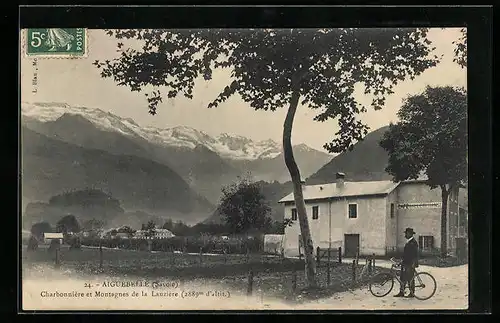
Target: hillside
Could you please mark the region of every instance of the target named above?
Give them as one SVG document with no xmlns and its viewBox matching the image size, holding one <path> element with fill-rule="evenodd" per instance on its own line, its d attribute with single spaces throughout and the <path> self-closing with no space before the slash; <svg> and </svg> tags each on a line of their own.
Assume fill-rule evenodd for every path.
<svg viewBox="0 0 500 323">
<path fill-rule="evenodd" d="M 52 227 L 56 227 L 58 221 L 65 216 L 71 214 L 76 218 L 82 228 L 89 221 L 96 219 L 102 221 L 105 229 L 124 226 L 128 226 L 132 228 L 139 229 L 144 224 L 151 220 L 157 224 L 161 225 L 165 222 L 164 218 L 152 215 L 142 211 L 126 212 L 121 208 L 119 201 L 115 199 L 111 196 L 99 190 L 93 189 L 80 190 L 67 192 L 50 198 L 48 203 L 42 202 L 28 203 L 25 210 L 25 215 L 22 220 L 23 228 L 30 229 L 33 224 L 43 222 L 48 222 Z"/>
<path fill-rule="evenodd" d="M 89 149 L 46 137 L 23 126 L 22 131 L 22 197 L 30 201 L 46 201 L 53 196 L 66 191 L 91 187 L 108 192 L 115 198 L 119 200 L 122 207 L 128 211 L 140 210 L 153 214 L 182 220 L 188 222 L 201 220 L 213 212 L 214 206 L 203 197 L 193 191 L 181 177 L 168 167 L 153 161 L 135 156 L 127 155 L 114 155 L 103 150 Z"/>
<path fill-rule="evenodd" d="M 393 178 L 385 171 L 388 161 L 388 155 L 386 151 L 379 146 L 379 142 L 389 127 L 386 126 L 369 133 L 363 140 L 355 144 L 352 150 L 344 152 L 335 157 L 306 180 L 307 184 L 313 185 L 334 182 L 335 178 L 337 172 L 342 172 L 346 174 L 346 181 L 362 181 L 389 180 Z"/>
</svg>

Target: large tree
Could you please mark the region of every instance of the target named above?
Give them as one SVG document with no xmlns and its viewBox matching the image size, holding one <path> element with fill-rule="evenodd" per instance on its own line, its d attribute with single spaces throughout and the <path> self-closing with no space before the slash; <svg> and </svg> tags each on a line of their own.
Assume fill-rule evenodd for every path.
<svg viewBox="0 0 500 323">
<path fill-rule="evenodd" d="M 80 232 L 81 228 L 79 223 L 75 216 L 70 214 L 68 214 L 60 219 L 57 223 L 56 226 L 56 230 L 57 232 L 61 232 L 65 234 L 69 232 L 71 232 L 75 233 Z"/>
<path fill-rule="evenodd" d="M 389 154 L 389 163 L 385 171 L 393 175 L 395 181 L 419 178 L 419 174 L 425 173 L 427 177 L 427 182 L 431 189 L 440 187 L 442 200 L 441 223 L 441 256 L 447 256 L 447 204 L 450 192 L 464 183 L 467 178 L 467 100 L 465 90 L 451 87 L 427 87 L 423 93 L 406 99 L 398 114 L 400 121 L 396 124 L 392 124 L 379 143 Z"/>
<path fill-rule="evenodd" d="M 106 30 L 107 34 L 118 39 L 119 57 L 93 63 L 100 69 L 102 78 L 112 78 L 119 85 L 128 87 L 133 91 L 147 91 L 146 95 L 150 113 L 154 115 L 166 92 L 166 97 L 173 98 L 180 94 L 192 99 L 194 84 L 201 78 L 207 81 L 212 79 L 214 69 L 227 68 L 231 70 L 231 78 L 227 80 L 227 86 L 208 104 L 209 108 L 216 107 L 236 93 L 255 110 L 274 111 L 282 107 L 288 110 L 283 126 L 283 149 L 285 162 L 291 177 L 301 234 L 305 248 L 305 271 L 307 284 L 312 287 L 316 284 L 313 247 L 301 185 L 302 178 L 293 154 L 291 140 L 293 121 L 299 104 L 319 112 L 314 119 L 322 122 L 332 118 L 338 122 L 339 128 L 333 141 L 324 146 L 329 152 L 340 152 L 349 148 L 367 133 L 368 127 L 356 118 L 358 114 L 366 111 L 366 107 L 359 104 L 354 90 L 358 83 L 373 97 L 372 106 L 376 109 L 382 108 L 385 98 L 399 81 L 414 77 L 438 62 L 438 58 L 430 55 L 432 48 L 425 29 L 405 29 L 395 28 L 361 29 L 346 28 L 342 29 L 283 29 L 277 30 L 253 29 L 155 30 Z M 141 42 L 142 49 L 123 44 L 131 39 Z"/>
<path fill-rule="evenodd" d="M 260 186 L 246 178 L 240 178 L 237 182 L 223 187 L 221 201 L 218 206 L 218 210 L 222 217 L 225 223 L 232 233 L 240 233 L 261 232 L 265 231 L 271 227 L 271 222 L 269 216 L 271 209 L 260 190 Z"/>
<path fill-rule="evenodd" d="M 105 221 L 94 218 L 91 218 L 93 219 L 87 220 L 83 223 L 82 228 L 84 230 L 93 233 L 91 234 L 96 234 L 101 233 L 105 225 Z"/>
<path fill-rule="evenodd" d="M 39 238 L 43 237 L 44 233 L 48 233 L 53 232 L 53 230 L 49 222 L 39 222 L 34 224 L 33 224 L 31 228 L 31 234 L 36 237 Z"/>
<path fill-rule="evenodd" d="M 154 236 L 156 232 L 156 224 L 154 221 L 150 220 L 145 225 L 143 224 L 141 229 L 145 231 L 145 236 L 150 238 L 154 237 Z"/>
</svg>

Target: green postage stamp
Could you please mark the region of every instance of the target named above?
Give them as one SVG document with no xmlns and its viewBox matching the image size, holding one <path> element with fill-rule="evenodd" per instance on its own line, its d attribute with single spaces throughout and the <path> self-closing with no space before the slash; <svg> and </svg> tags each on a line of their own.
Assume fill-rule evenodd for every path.
<svg viewBox="0 0 500 323">
<path fill-rule="evenodd" d="M 27 56 L 46 57 L 87 57 L 87 30 L 84 28 L 32 28 L 26 29 L 25 40 L 25 53 Z"/>
</svg>

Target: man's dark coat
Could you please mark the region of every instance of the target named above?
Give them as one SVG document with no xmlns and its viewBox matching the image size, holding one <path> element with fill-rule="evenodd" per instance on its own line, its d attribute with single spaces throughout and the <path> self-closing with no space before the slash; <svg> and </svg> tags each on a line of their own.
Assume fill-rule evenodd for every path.
<svg viewBox="0 0 500 323">
<path fill-rule="evenodd" d="M 419 249 L 418 244 L 414 238 L 411 238 L 405 245 L 403 254 L 402 265 L 402 269 L 401 278 L 403 282 L 408 282 L 413 276 L 413 272 L 414 268 L 418 265 L 418 251 Z"/>
</svg>

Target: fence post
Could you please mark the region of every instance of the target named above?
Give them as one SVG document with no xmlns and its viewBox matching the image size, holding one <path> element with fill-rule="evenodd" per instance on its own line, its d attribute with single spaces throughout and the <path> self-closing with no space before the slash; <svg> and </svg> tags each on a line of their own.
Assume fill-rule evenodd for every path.
<svg viewBox="0 0 500 323">
<path fill-rule="evenodd" d="M 331 275 L 330 271 L 331 265 L 329 260 L 327 263 L 327 286 L 329 286 L 331 282 Z"/>
<path fill-rule="evenodd" d="M 316 260 L 318 267 L 320 263 L 320 248 L 319 245 L 316 249 Z"/>
<path fill-rule="evenodd" d="M 56 247 L 55 252 L 55 267 L 58 268 L 59 268 L 60 264 L 59 253 L 59 249 L 60 248 Z"/>
<path fill-rule="evenodd" d="M 352 282 L 355 283 L 356 281 L 356 260 L 353 260 L 352 265 Z"/>
<path fill-rule="evenodd" d="M 252 270 L 250 268 L 248 275 L 248 281 L 247 294 L 248 296 L 252 295 L 253 287 L 253 281 L 254 275 Z"/>
<path fill-rule="evenodd" d="M 297 287 L 297 273 L 295 269 L 294 269 L 292 273 L 292 291 L 295 292 Z"/>
<path fill-rule="evenodd" d="M 202 264 L 202 247 L 200 247 L 199 252 L 199 256 L 200 264 Z"/>
<path fill-rule="evenodd" d="M 374 271 L 375 267 L 375 253 L 373 253 L 372 256 L 372 268 Z"/>
<path fill-rule="evenodd" d="M 359 263 L 359 247 L 356 252 L 355 261 L 356 259 L 356 265 L 360 264 Z"/>
<path fill-rule="evenodd" d="M 249 249 L 247 246 L 246 251 L 246 262 L 249 263 L 250 261 L 250 260 L 249 257 L 250 259 L 249 253 Z"/>
<path fill-rule="evenodd" d="M 340 246 L 338 249 L 338 259 L 339 263 L 342 263 L 342 249 Z"/>
<path fill-rule="evenodd" d="M 102 270 L 103 268 L 103 253 L 102 244 L 100 244 L 99 249 L 99 269 Z"/>
</svg>

